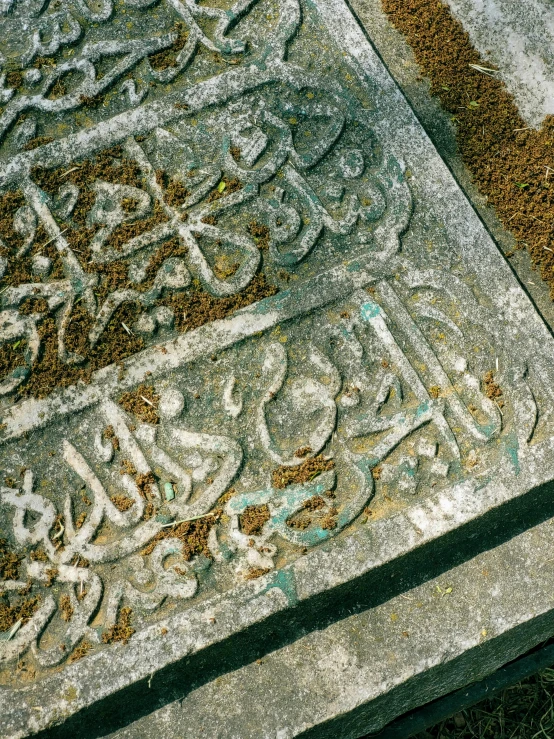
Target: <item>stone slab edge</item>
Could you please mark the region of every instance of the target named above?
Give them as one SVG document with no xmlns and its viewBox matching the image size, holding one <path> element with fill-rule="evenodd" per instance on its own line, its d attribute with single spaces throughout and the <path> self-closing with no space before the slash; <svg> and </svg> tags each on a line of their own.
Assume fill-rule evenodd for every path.
<svg viewBox="0 0 554 739">
<path fill-rule="evenodd" d="M 482 553 L 371 610 L 348 617 L 320 631 L 309 634 L 255 662 L 196 689 L 181 699 L 108 736 L 112 739 L 155 739 L 197 739 L 201 736 L 228 739 L 357 739 L 368 732 L 378 732 L 396 717 L 483 678 L 554 634 L 554 563 L 551 556 L 554 545 L 554 519 L 549 520 L 490 550 Z"/>
</svg>

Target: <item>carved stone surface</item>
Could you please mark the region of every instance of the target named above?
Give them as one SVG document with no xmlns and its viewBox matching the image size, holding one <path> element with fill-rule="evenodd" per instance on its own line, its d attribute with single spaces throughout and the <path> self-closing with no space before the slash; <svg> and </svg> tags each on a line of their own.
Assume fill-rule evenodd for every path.
<svg viewBox="0 0 554 739">
<path fill-rule="evenodd" d="M 3 7 L 0 136 L 0 197 L 12 198 L 2 250 L 0 341 L 23 357 L 1 380 L 0 469 L 0 531 L 17 562 L 0 582 L 3 612 L 28 598 L 32 613 L 16 622 L 0 641 L 1 734 L 19 738 L 93 709 L 206 650 L 227 647 L 248 628 L 260 637 L 305 613 L 308 625 L 323 602 L 333 618 L 333 591 L 343 594 L 380 569 L 448 535 L 464 537 L 464 525 L 503 508 L 553 478 L 554 341 L 346 9 L 338 0 L 244 0 L 197 5 L 193 0 L 14 1 Z M 114 331 L 120 343 L 138 341 L 119 356 L 89 363 Z M 33 395 L 48 350 L 61 380 Z M 75 325 L 85 325 L 83 351 L 76 349 Z M 72 371 L 89 367 L 90 375 L 68 382 Z M 121 311 L 132 305 L 132 325 Z M 54 335 L 42 328 L 54 318 Z"/>
</svg>

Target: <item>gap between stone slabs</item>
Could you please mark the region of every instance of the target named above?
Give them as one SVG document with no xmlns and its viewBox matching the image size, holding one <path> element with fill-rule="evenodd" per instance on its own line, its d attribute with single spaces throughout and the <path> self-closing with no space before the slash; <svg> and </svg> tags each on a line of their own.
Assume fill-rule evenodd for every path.
<svg viewBox="0 0 554 739">
<path fill-rule="evenodd" d="M 475 706 L 485 699 L 492 700 L 496 694 L 515 686 L 534 675 L 554 665 L 554 645 L 551 638 L 546 646 L 540 645 L 529 653 L 512 661 L 485 678 L 451 694 L 423 706 L 393 721 L 381 731 L 366 736 L 360 739 L 407 739 L 450 718 L 455 714 Z"/>
</svg>

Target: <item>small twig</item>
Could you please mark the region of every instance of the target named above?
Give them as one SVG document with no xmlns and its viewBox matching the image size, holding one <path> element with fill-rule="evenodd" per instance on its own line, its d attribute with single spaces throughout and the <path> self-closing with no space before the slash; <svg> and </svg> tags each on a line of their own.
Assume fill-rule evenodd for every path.
<svg viewBox="0 0 554 739">
<path fill-rule="evenodd" d="M 520 128 L 512 130 L 515 132 L 519 132 L 522 131 L 531 130 L 532 127 L 523 127 L 525 128 Z"/>
<path fill-rule="evenodd" d="M 469 64 L 468 66 L 473 69 L 482 73 L 488 76 L 494 77 L 494 74 L 498 73 L 500 71 L 490 68 L 484 67 L 480 65 L 474 64 Z M 490 73 L 495 73 L 493 74 Z"/>
<path fill-rule="evenodd" d="M 126 330 L 129 335 L 133 335 L 133 333 L 127 325 L 123 322 L 121 322 L 121 324 L 125 330 Z"/>
<path fill-rule="evenodd" d="M 48 245 L 57 239 L 64 233 L 70 229 L 66 228 L 63 230 L 57 235 L 52 238 L 44 244 L 39 248 L 39 251 L 43 249 Z"/>
<path fill-rule="evenodd" d="M 18 631 L 22 624 L 22 620 L 20 618 L 12 627 L 9 632 L 5 635 L 2 635 L 1 641 L 10 641 Z"/>
<path fill-rule="evenodd" d="M 145 396 L 141 395 L 139 396 L 148 404 L 153 407 L 154 407 L 154 404 L 148 399 Z"/>
<path fill-rule="evenodd" d="M 75 166 L 61 175 L 59 176 L 61 177 L 59 178 L 64 177 L 70 173 L 80 168 L 78 167 L 80 166 Z"/>
<path fill-rule="evenodd" d="M 212 516 L 216 516 L 217 514 L 213 512 L 209 512 L 211 513 L 204 514 L 187 519 L 180 520 L 167 524 L 162 525 L 162 528 L 171 527 L 179 525 L 183 523 L 194 521 L 205 517 Z"/>
<path fill-rule="evenodd" d="M 59 521 L 60 529 L 52 538 L 52 540 L 54 540 L 60 538 L 63 534 L 65 530 L 65 529 L 64 525 L 60 522 Z"/>
<path fill-rule="evenodd" d="M 543 246 L 543 250 L 544 249 L 552 253 L 554 253 L 554 250 L 550 249 L 549 247 Z"/>
</svg>

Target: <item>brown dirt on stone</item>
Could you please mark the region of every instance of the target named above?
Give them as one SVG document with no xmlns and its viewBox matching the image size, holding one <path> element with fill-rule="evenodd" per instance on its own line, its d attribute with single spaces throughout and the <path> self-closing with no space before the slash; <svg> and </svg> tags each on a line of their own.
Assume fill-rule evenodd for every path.
<svg viewBox="0 0 554 739">
<path fill-rule="evenodd" d="M 54 84 L 50 90 L 48 97 L 50 99 L 56 99 L 62 97 L 66 94 L 66 89 L 63 81 L 59 78 Z"/>
<path fill-rule="evenodd" d="M 164 196 L 165 201 L 172 207 L 179 207 L 185 202 L 190 193 L 183 183 L 177 179 L 171 179 L 169 182 L 165 191 Z"/>
<path fill-rule="evenodd" d="M 238 191 L 243 187 L 241 182 L 236 178 L 229 179 L 227 176 L 223 176 L 217 188 L 212 191 L 208 197 L 206 202 L 210 203 L 218 200 L 221 198 Z"/>
<path fill-rule="evenodd" d="M 69 658 L 69 663 L 72 663 L 84 657 L 94 646 L 87 640 L 83 640 L 79 646 L 75 648 Z"/>
<path fill-rule="evenodd" d="M 45 551 L 41 547 L 31 551 L 29 556 L 31 561 L 35 561 L 48 562 L 49 559 Z"/>
<path fill-rule="evenodd" d="M 54 138 L 49 136 L 39 136 L 34 138 L 33 138 L 24 145 L 24 150 L 27 151 L 33 150 L 41 146 L 45 145 L 54 141 Z"/>
<path fill-rule="evenodd" d="M 79 99 L 82 104 L 86 107 L 93 108 L 97 107 L 102 103 L 104 98 L 104 94 L 102 93 L 94 96 L 89 96 L 81 95 Z"/>
<path fill-rule="evenodd" d="M 287 520 L 286 522 L 289 527 L 301 530 L 308 528 L 313 522 L 312 518 L 309 514 L 324 510 L 328 505 L 323 497 L 316 495 L 305 501 L 301 509 Z M 333 505 L 328 511 L 322 520 L 321 516 L 318 520 L 323 528 L 329 528 L 329 523 L 335 518 L 336 510 Z"/>
<path fill-rule="evenodd" d="M 27 344 L 23 341 L 19 340 L 11 344 L 2 344 L 0 347 L 0 377 L 5 377 L 17 368 L 26 364 L 25 359 L 25 351 Z"/>
<path fill-rule="evenodd" d="M 42 320 L 38 328 L 41 339 L 41 352 L 29 378 L 19 391 L 19 397 L 46 397 L 57 387 L 67 387 L 78 382 L 90 383 L 92 373 L 106 365 L 119 362 L 144 348 L 144 340 L 140 337 L 128 334 L 122 324 L 130 325 L 135 322 L 142 309 L 139 303 L 127 302 L 118 308 L 95 346 L 91 349 L 88 340 L 88 334 L 92 326 L 92 319 L 84 307 L 77 305 L 74 309 L 66 333 L 66 350 L 82 355 L 87 359 L 81 364 L 66 364 L 59 359 L 58 352 L 57 326 L 54 317 L 47 317 Z"/>
<path fill-rule="evenodd" d="M 110 497 L 112 503 L 120 512 L 125 512 L 131 508 L 135 504 L 134 500 L 120 494 L 117 494 Z"/>
<path fill-rule="evenodd" d="M 520 115 L 514 100 L 502 81 L 473 69 L 469 65 L 492 66 L 474 48 L 461 24 L 452 16 L 447 6 L 436 0 L 382 0 L 382 5 L 392 22 L 406 37 L 423 72 L 430 80 L 432 94 L 438 96 L 442 105 L 453 117 L 460 156 L 468 168 L 477 187 L 487 197 L 505 228 L 511 231 L 520 247 L 527 247 L 534 266 L 549 286 L 554 300 L 554 179 L 552 169 L 552 153 L 554 149 L 554 116 L 546 117 L 540 130 L 530 129 Z"/>
<path fill-rule="evenodd" d="M 128 223 L 124 223 L 117 226 L 109 237 L 106 242 L 106 247 L 112 247 L 117 251 L 121 251 L 123 247 L 128 241 L 154 229 L 158 225 L 162 224 L 168 220 L 160 204 L 156 201 L 153 208 L 153 216 Z M 97 271 L 97 265 L 94 265 L 95 271 Z"/>
<path fill-rule="evenodd" d="M 103 434 L 105 439 L 111 441 L 114 450 L 117 451 L 120 447 L 120 443 L 118 438 L 115 433 L 115 431 L 112 425 L 108 425 L 104 430 Z"/>
<path fill-rule="evenodd" d="M 40 604 L 40 600 L 38 596 L 24 598 L 19 598 L 12 604 L 8 604 L 0 600 L 0 632 L 5 632 L 9 630 L 20 620 L 24 626 L 33 616 Z"/>
<path fill-rule="evenodd" d="M 184 47 L 188 38 L 188 32 L 185 25 L 182 21 L 177 21 L 174 25 L 174 29 L 178 34 L 177 38 L 170 47 L 155 53 L 148 57 L 150 63 L 153 69 L 157 71 L 162 71 L 166 69 L 177 65 L 176 58 L 178 54 Z"/>
<path fill-rule="evenodd" d="M 248 230 L 260 250 L 265 250 L 269 248 L 270 235 L 270 231 L 268 227 L 253 220 L 248 226 Z"/>
<path fill-rule="evenodd" d="M 200 288 L 199 283 L 195 283 L 190 291 L 186 293 L 176 293 L 160 299 L 157 303 L 170 307 L 174 310 L 177 329 L 181 331 L 189 331 L 212 321 L 225 318 L 240 309 L 269 296 L 276 295 L 278 288 L 268 283 L 264 275 L 260 273 L 254 277 L 250 284 L 241 292 L 232 296 L 221 298 L 216 298 Z"/>
<path fill-rule="evenodd" d="M 333 530 L 338 526 L 337 521 L 338 511 L 336 507 L 332 507 L 321 523 L 321 528 L 325 530 Z"/>
<path fill-rule="evenodd" d="M 499 407 L 503 407 L 504 403 L 502 396 L 503 396 L 503 392 L 501 388 L 494 379 L 494 371 L 489 371 L 483 376 L 483 381 L 485 388 L 485 393 L 488 399 L 489 399 L 496 403 Z"/>
<path fill-rule="evenodd" d="M 195 520 L 178 523 L 172 526 L 168 526 L 160 530 L 158 533 L 141 552 L 142 555 L 148 555 L 152 553 L 159 542 L 167 538 L 178 538 L 182 543 L 182 553 L 185 560 L 189 561 L 195 556 L 202 554 L 209 559 L 214 559 L 208 546 L 208 540 L 209 534 L 212 528 L 219 519 L 221 511 L 215 509 L 213 513 Z"/>
<path fill-rule="evenodd" d="M 120 474 L 123 475 L 127 474 L 132 476 L 136 475 L 137 471 L 134 465 L 130 460 L 126 459 L 122 459 L 120 463 Z"/>
<path fill-rule="evenodd" d="M 316 511 L 321 509 L 325 507 L 326 503 L 324 499 L 320 496 L 314 496 L 303 503 L 303 509 L 307 511 Z"/>
<path fill-rule="evenodd" d="M 264 525 L 270 518 L 269 508 L 267 504 L 261 505 L 252 505 L 247 507 L 239 517 L 239 523 L 241 532 L 248 536 L 255 536 L 261 534 Z"/>
<path fill-rule="evenodd" d="M 150 289 L 159 270 L 165 260 L 171 257 L 180 257 L 185 256 L 188 250 L 178 237 L 175 236 L 162 244 L 152 255 L 146 269 L 146 275 L 144 281 L 137 285 L 132 286 L 139 291 L 144 291 Z"/>
<path fill-rule="evenodd" d="M 157 424 L 159 420 L 159 416 L 157 410 L 160 396 L 155 392 L 154 387 L 142 383 L 136 390 L 124 393 L 119 400 L 119 404 L 128 412 L 133 414 L 142 421 L 146 423 Z"/>
<path fill-rule="evenodd" d="M 9 71 L 6 75 L 5 82 L 5 86 L 8 88 L 19 89 L 23 84 L 23 74 L 19 71 Z"/>
<path fill-rule="evenodd" d="M 323 472 L 334 469 L 335 464 L 333 459 L 326 460 L 320 455 L 309 459 L 299 465 L 293 466 L 288 466 L 282 465 L 272 471 L 272 486 L 278 489 L 283 489 L 292 484 L 303 484 L 312 480 Z"/>
<path fill-rule="evenodd" d="M 149 500 L 151 499 L 151 487 L 156 481 L 154 476 L 152 472 L 142 473 L 137 475 L 135 479 L 136 484 L 140 494 L 144 499 Z"/>
<path fill-rule="evenodd" d="M 61 614 L 62 619 L 68 623 L 71 619 L 74 613 L 73 609 L 69 595 L 65 594 L 60 597 L 59 603 L 59 607 Z"/>
<path fill-rule="evenodd" d="M 256 579 L 266 574 L 271 571 L 269 568 L 252 568 L 244 576 L 246 580 Z"/>
<path fill-rule="evenodd" d="M 132 635 L 135 633 L 135 629 L 131 627 L 132 615 L 132 609 L 129 607 L 123 607 L 119 610 L 116 623 L 101 635 L 103 643 L 109 643 L 120 642 L 124 644 L 127 644 Z"/>
<path fill-rule="evenodd" d="M 19 576 L 19 566 L 23 558 L 18 555 L 9 548 L 7 540 L 2 538 L 0 541 L 0 581 L 13 580 L 17 580 Z"/>
<path fill-rule="evenodd" d="M 94 291 L 100 303 L 114 290 L 132 288 L 143 292 L 151 288 L 159 270 L 166 259 L 185 255 L 187 250 L 178 237 L 169 238 L 153 251 L 146 269 L 145 279 L 139 284 L 130 283 L 128 276 L 129 263 L 124 259 L 107 264 L 91 263 L 90 242 L 100 227 L 87 225 L 87 215 L 95 202 L 94 181 L 101 179 L 111 183 L 143 188 L 144 184 L 137 163 L 125 158 L 122 146 L 114 146 L 87 160 L 77 161 L 56 170 L 34 167 L 31 174 L 34 180 L 49 196 L 56 196 L 61 185 L 72 183 L 80 190 L 69 223 L 59 224 L 70 247 L 74 251 L 85 271 L 98 273 L 100 280 Z M 66 349 L 85 358 L 80 363 L 68 364 L 58 359 L 58 333 L 55 317 L 47 315 L 48 307 L 44 299 L 31 297 L 21 307 L 22 314 L 45 313 L 37 325 L 41 342 L 41 351 L 29 377 L 17 391 L 16 399 L 32 396 L 39 398 L 47 397 L 56 387 L 67 387 L 80 382 L 89 383 L 93 372 L 112 363 L 120 364 L 124 359 L 144 348 L 145 340 L 124 328 L 133 325 L 144 309 L 139 301 L 128 301 L 118 308 L 95 346 L 90 348 L 88 337 L 94 320 L 82 303 L 74 306 L 66 331 Z M 39 252 L 53 261 L 50 278 L 64 278 L 63 265 L 56 245 L 42 226 L 38 228 L 33 245 L 26 256 L 16 259 L 15 254 L 24 242 L 22 236 L 13 230 L 13 215 L 25 202 L 21 191 L 4 193 L 0 198 L 0 252 L 8 261 L 8 267 L 1 282 L 11 286 L 37 281 L 31 270 L 32 257 Z M 176 312 L 176 329 L 185 331 L 226 316 L 243 307 L 277 292 L 277 288 L 269 284 L 260 273 L 241 294 L 225 298 L 215 298 L 201 289 L 198 282 L 186 292 L 175 292 L 163 296 L 157 304 L 169 306 Z M 122 224 L 110 235 L 109 245 L 119 249 L 127 240 L 150 230 L 167 219 L 159 205 L 154 205 L 154 215 L 135 222 Z M 5 376 L 22 363 L 25 344 L 0 348 L 0 371 Z M 172 180 L 166 188 L 165 196 L 173 203 L 180 202 L 185 195 L 182 184 Z M 222 280 L 233 275 L 240 265 L 220 261 L 213 266 Z M 226 186 L 224 193 L 217 191 L 217 198 L 241 188 L 240 182 L 224 179 Z M 128 210 L 134 207 L 133 198 L 127 198 L 124 205 Z M 163 171 L 158 176 L 165 178 Z"/>
</svg>

